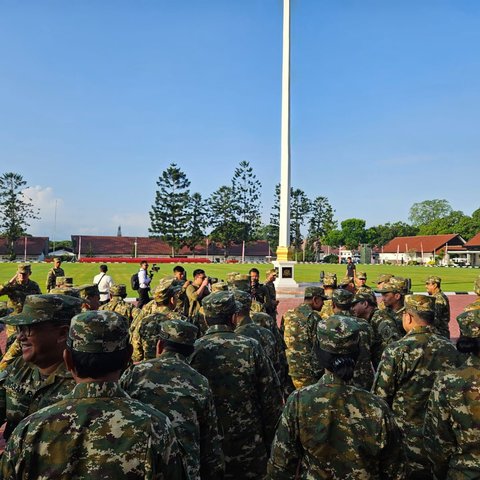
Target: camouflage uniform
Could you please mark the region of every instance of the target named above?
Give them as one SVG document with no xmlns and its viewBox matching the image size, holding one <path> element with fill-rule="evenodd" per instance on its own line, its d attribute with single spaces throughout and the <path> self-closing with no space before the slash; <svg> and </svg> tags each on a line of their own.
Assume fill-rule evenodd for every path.
<svg viewBox="0 0 480 480">
<path fill-rule="evenodd" d="M 165 415 L 127 396 L 116 382 L 87 382 L 78 384 L 68 396 L 56 404 L 41 410 L 20 423 L 8 443 L 0 465 L 3 478 L 39 478 L 68 479 L 79 478 L 98 479 L 102 478 L 154 479 L 162 478 L 175 480 L 185 478 L 179 450 L 171 423 Z M 91 311 L 76 316 L 72 320 L 68 341 L 69 348 L 78 352 L 106 354 L 125 349 L 128 344 L 128 323 L 125 318 L 113 312 L 103 311 Z"/>
<path fill-rule="evenodd" d="M 188 471 L 191 480 L 209 479 L 213 480 L 223 478 L 224 468 L 223 454 L 221 448 L 221 440 L 217 427 L 217 418 L 212 393 L 207 379 L 196 371 L 186 363 L 186 357 L 179 353 L 164 350 L 159 358 L 141 363 L 132 367 L 124 373 L 120 382 L 122 387 L 130 396 L 168 415 L 175 429 L 177 437 L 185 448 Z M 158 338 L 167 337 L 166 340 L 183 345 L 193 345 L 197 336 L 197 328 L 189 323 L 176 320 L 168 320 L 160 325 Z"/>
<path fill-rule="evenodd" d="M 325 290 L 325 294 L 327 298 L 325 300 L 322 308 L 320 312 L 321 318 L 325 320 L 329 317 L 334 314 L 333 308 L 333 304 L 331 298 L 333 290 L 337 288 L 337 277 L 335 273 L 326 272 L 324 276 L 322 285 Z"/>
<path fill-rule="evenodd" d="M 213 392 L 220 429 L 224 437 L 222 446 L 225 457 L 226 471 L 225 478 L 237 480 L 262 478 L 265 472 L 267 459 L 276 424 L 282 409 L 282 396 L 270 364 L 257 341 L 234 333 L 228 321 L 236 310 L 234 297 L 228 292 L 218 292 L 210 295 L 202 302 L 208 321 L 216 320 L 227 323 L 210 326 L 205 335 L 195 342 L 195 351 L 191 357 L 191 366 L 208 378 Z"/>
<path fill-rule="evenodd" d="M 472 353 L 461 367 L 446 372 L 437 376 L 431 392 L 425 416 L 424 431 L 424 446 L 430 460 L 437 479 L 463 480 L 480 478 L 480 430 L 478 426 L 480 422 L 480 398 L 478 394 L 480 390 L 480 358 Z M 480 339 L 480 309 L 460 314 L 457 318 L 462 336 Z"/>
<path fill-rule="evenodd" d="M 141 310 L 131 303 L 125 301 L 124 299 L 127 294 L 125 285 L 120 284 L 118 285 L 113 285 L 110 289 L 110 293 L 111 297 L 110 301 L 100 307 L 99 310 L 103 310 L 112 311 L 120 314 L 127 318 L 129 322 L 129 325 L 131 325 L 137 316 L 140 314 Z"/>
<path fill-rule="evenodd" d="M 59 277 L 63 277 L 65 274 L 64 270 L 60 267 L 56 268 L 52 267 L 49 271 L 47 275 L 46 288 L 47 292 L 48 292 L 52 291 L 50 290 L 56 287 L 56 278 Z M 55 262 L 62 260 L 56 257 L 52 260 Z"/>
<path fill-rule="evenodd" d="M 430 466 L 423 448 L 423 438 L 422 431 L 425 409 L 431 389 L 437 373 L 455 367 L 461 363 L 461 359 L 453 344 L 435 333 L 433 326 L 416 326 L 401 339 L 387 347 L 383 353 L 381 361 L 379 365 L 372 392 L 385 400 L 391 408 L 404 437 L 408 462 L 409 471 L 430 474 Z M 434 311 L 435 298 L 424 295 L 407 295 L 405 299 L 405 308 L 417 311 Z"/>
<path fill-rule="evenodd" d="M 403 479 L 402 452 L 400 434 L 387 405 L 383 401 L 367 391 L 349 385 L 334 373 L 326 372 L 318 383 L 296 391 L 291 394 L 288 400 L 277 429 L 268 466 L 267 480 L 300 479 Z M 351 318 L 341 315 L 335 315 L 318 325 L 317 333 L 319 345 L 322 349 L 332 353 L 345 355 L 356 348 L 358 341 L 358 325 Z"/>
<path fill-rule="evenodd" d="M 465 307 L 464 311 L 469 311 L 473 310 L 480 309 L 480 276 L 478 276 L 474 284 L 474 290 L 477 296 L 478 296 L 476 300 L 470 304 Z"/>
<path fill-rule="evenodd" d="M 448 298 L 441 290 L 434 295 L 435 301 L 435 328 L 438 333 L 448 339 L 450 338 L 449 324 L 450 318 L 450 307 Z"/>
<path fill-rule="evenodd" d="M 287 311 L 283 316 L 284 330 L 284 338 L 286 346 L 286 353 L 289 370 L 289 374 L 296 388 L 299 388 L 316 383 L 321 376 L 323 372 L 315 355 L 312 351 L 315 340 L 315 333 L 318 323 L 322 321 L 318 313 L 307 303 L 303 303 L 299 307 Z M 324 290 L 320 287 L 308 287 L 305 291 L 305 298 L 311 298 L 316 295 L 324 298 Z"/>
<path fill-rule="evenodd" d="M 34 281 L 29 279 L 25 284 L 21 283 L 15 278 L 13 281 L 0 285 L 0 296 L 4 295 L 8 296 L 7 306 L 13 310 L 13 312 L 17 314 L 21 312 L 27 296 L 30 295 L 42 294 L 39 285 Z M 20 264 L 17 269 L 17 273 L 31 272 L 31 268 L 29 264 Z M 15 329 L 7 325 L 6 333 L 8 338 L 15 333 Z"/>
<path fill-rule="evenodd" d="M 62 359 L 59 359 L 57 368 L 44 379 L 39 370 L 35 365 L 25 362 L 22 357 L 17 357 L 6 369 L 0 373 L 0 423 L 8 422 L 3 436 L 7 439 L 15 427 L 22 419 L 34 412 L 61 399 L 71 391 L 75 385 L 71 374 L 67 371 Z M 22 313 L 6 317 L 5 321 L 12 325 L 33 325 L 47 321 L 52 322 L 67 320 L 80 311 L 81 300 L 67 296 L 50 294 L 29 296 L 26 301 Z"/>
</svg>

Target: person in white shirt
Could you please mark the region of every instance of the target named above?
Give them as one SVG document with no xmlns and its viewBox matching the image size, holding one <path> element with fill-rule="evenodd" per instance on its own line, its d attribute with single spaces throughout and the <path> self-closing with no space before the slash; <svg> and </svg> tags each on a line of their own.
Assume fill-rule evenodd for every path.
<svg viewBox="0 0 480 480">
<path fill-rule="evenodd" d="M 100 295 L 100 305 L 107 303 L 110 299 L 110 289 L 114 284 L 113 280 L 112 280 L 111 276 L 107 275 L 108 267 L 103 263 L 100 267 L 100 273 L 95 276 L 92 282 L 97 285 Z"/>
<path fill-rule="evenodd" d="M 142 261 L 140 264 L 140 269 L 138 275 L 139 283 L 139 287 L 138 291 L 139 295 L 137 306 L 139 308 L 141 308 L 147 303 L 151 300 L 149 296 L 151 278 L 148 274 L 147 270 L 149 266 L 148 261 Z"/>
</svg>

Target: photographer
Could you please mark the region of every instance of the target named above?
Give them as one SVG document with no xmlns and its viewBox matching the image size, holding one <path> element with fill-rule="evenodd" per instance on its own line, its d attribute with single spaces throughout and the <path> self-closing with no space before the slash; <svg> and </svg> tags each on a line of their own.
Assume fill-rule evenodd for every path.
<svg viewBox="0 0 480 480">
<path fill-rule="evenodd" d="M 209 295 L 210 291 L 208 287 L 209 283 L 209 279 L 206 275 L 204 269 L 196 269 L 193 273 L 193 281 L 188 285 L 186 289 L 186 293 L 188 300 L 189 304 L 188 309 L 188 317 L 192 319 L 196 316 L 200 309 L 201 305 L 202 299 Z"/>
<path fill-rule="evenodd" d="M 138 291 L 139 295 L 137 306 L 140 309 L 151 300 L 149 296 L 150 286 L 151 281 L 153 277 L 153 273 L 154 267 L 149 273 L 148 270 L 149 265 L 147 261 L 142 261 L 140 264 L 140 269 L 138 273 L 139 283 L 139 287 Z"/>
</svg>

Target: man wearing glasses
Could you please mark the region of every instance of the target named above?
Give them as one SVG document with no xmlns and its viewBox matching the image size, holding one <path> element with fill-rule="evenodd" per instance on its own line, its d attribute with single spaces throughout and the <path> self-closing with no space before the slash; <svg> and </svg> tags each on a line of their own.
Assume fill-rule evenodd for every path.
<svg viewBox="0 0 480 480">
<path fill-rule="evenodd" d="M 0 375 L 0 424 L 7 421 L 3 438 L 8 439 L 15 426 L 24 418 L 36 411 L 61 399 L 73 389 L 75 382 L 63 363 L 63 356 L 71 318 L 80 312 L 82 300 L 74 297 L 57 294 L 31 295 L 27 297 L 21 313 L 11 315 L 3 318 L 3 322 L 16 328 L 18 340 L 22 350 L 22 355 L 15 359 Z"/>
</svg>

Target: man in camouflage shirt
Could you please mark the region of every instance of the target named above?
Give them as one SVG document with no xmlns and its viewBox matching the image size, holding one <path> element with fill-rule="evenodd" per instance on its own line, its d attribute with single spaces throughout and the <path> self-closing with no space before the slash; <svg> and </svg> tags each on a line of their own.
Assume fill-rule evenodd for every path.
<svg viewBox="0 0 480 480">
<path fill-rule="evenodd" d="M 374 334 L 371 352 L 372 354 L 372 361 L 375 368 L 378 366 L 384 349 L 391 343 L 402 338 L 405 334 L 402 324 L 402 315 L 404 304 L 404 298 L 407 291 L 407 284 L 405 279 L 400 277 L 392 277 L 387 281 L 382 283 L 382 287 L 376 290 L 377 293 L 381 293 L 384 308 L 375 311 L 370 321 Z"/>
<path fill-rule="evenodd" d="M 210 480 L 223 479 L 224 463 L 212 391 L 206 378 L 188 365 L 187 358 L 193 351 L 193 346 L 197 337 L 198 329 L 190 323 L 180 320 L 166 320 L 158 325 L 158 345 L 157 350 L 158 358 L 143 362 L 128 369 L 121 378 L 121 386 L 130 396 L 166 414 L 170 419 L 177 435 L 186 451 L 186 462 L 191 480 L 209 479 Z"/>
<path fill-rule="evenodd" d="M 191 366 L 208 378 L 213 392 L 220 429 L 224 436 L 222 447 L 225 457 L 226 470 L 225 479 L 240 480 L 262 478 L 266 470 L 266 464 L 276 424 L 283 406 L 282 394 L 277 384 L 274 372 L 270 363 L 256 340 L 236 334 L 233 330 L 232 317 L 239 308 L 230 292 L 218 292 L 211 294 L 203 300 L 203 306 L 209 327 L 205 335 L 196 341 L 195 350 L 191 358 Z"/>
<path fill-rule="evenodd" d="M 83 298 L 82 311 L 98 310 L 100 307 L 100 293 L 98 287 L 98 285 L 94 284 L 85 284 L 77 287 L 81 298 Z"/>
<path fill-rule="evenodd" d="M 372 288 L 370 286 L 366 285 L 367 276 L 366 272 L 358 272 L 356 278 L 356 292 L 360 291 L 367 292 L 373 292 Z"/>
<path fill-rule="evenodd" d="M 73 478 L 98 479 L 167 479 L 176 480 L 187 478 L 184 472 L 179 449 L 171 423 L 165 415 L 127 396 L 117 383 L 121 372 L 126 366 L 131 354 L 131 347 L 128 341 L 128 320 L 115 312 L 103 311 L 88 311 L 73 317 L 68 337 L 65 361 L 77 384 L 72 392 L 61 401 L 30 416 L 19 424 L 7 445 L 0 464 L 3 479 L 30 478 L 69 479 Z"/>
<path fill-rule="evenodd" d="M 306 287 L 304 295 L 304 301 L 299 307 L 287 311 L 283 316 L 284 334 L 284 338 L 286 345 L 286 353 L 290 376 L 296 389 L 316 383 L 321 376 L 323 372 L 313 351 L 314 342 L 316 338 L 315 334 L 318 323 L 322 321 L 318 312 L 322 309 L 323 303 L 326 298 L 323 288 L 319 287 Z"/>
<path fill-rule="evenodd" d="M 325 320 L 333 314 L 333 305 L 331 300 L 333 292 L 337 287 L 337 277 L 335 273 L 326 272 L 324 276 L 322 285 L 324 289 L 324 293 L 327 298 L 324 301 L 324 303 L 320 313 L 321 318 Z"/>
<path fill-rule="evenodd" d="M 141 310 L 131 303 L 125 301 L 127 294 L 126 285 L 122 284 L 114 285 L 110 288 L 110 294 L 111 298 L 110 301 L 100 307 L 99 310 L 103 310 L 112 311 L 124 316 L 128 319 L 130 325 L 132 324 L 136 317 L 140 314 Z"/>
<path fill-rule="evenodd" d="M 422 432 L 425 410 L 430 392 L 437 373 L 458 366 L 462 360 L 452 343 L 436 333 L 433 326 L 435 298 L 423 295 L 407 295 L 405 299 L 405 308 L 403 312 L 403 326 L 407 334 L 401 339 L 389 345 L 383 353 L 376 376 L 372 392 L 385 400 L 392 409 L 405 441 L 409 475 L 421 478 L 431 478 L 430 466 L 423 447 L 423 437 Z"/>
<path fill-rule="evenodd" d="M 473 302 L 465 307 L 464 311 L 469 311 L 473 310 L 480 309 L 480 277 L 479 275 L 474 283 L 474 289 L 476 296 L 477 294 L 477 299 Z"/>
<path fill-rule="evenodd" d="M 47 292 L 49 292 L 56 287 L 56 277 L 62 277 L 66 274 L 61 266 L 61 258 L 55 257 L 53 260 L 53 267 L 49 271 L 47 275 L 46 288 Z"/>
<path fill-rule="evenodd" d="M 80 312 L 81 300 L 70 296 L 49 294 L 27 296 L 22 313 L 10 315 L 3 320 L 7 323 L 17 328 L 22 355 L 14 359 L 0 375 L 0 423 L 8 422 L 3 436 L 7 439 L 15 427 L 22 419 L 34 412 L 61 399 L 73 389 L 74 383 L 72 376 L 66 369 L 63 360 L 63 356 L 70 320 L 76 314 Z"/>
<path fill-rule="evenodd" d="M 446 338 L 450 338 L 449 326 L 450 318 L 450 307 L 448 297 L 441 291 L 441 278 L 437 276 L 431 276 L 427 278 L 425 283 L 427 292 L 430 295 L 435 299 L 435 317 L 434 326 L 438 334 L 442 335 Z"/>
<path fill-rule="evenodd" d="M 306 479 L 404 479 L 401 438 L 390 411 L 385 402 L 365 390 L 349 385 L 347 380 L 329 370 L 326 363 L 326 373 L 317 383 L 293 392 L 288 399 L 277 429 L 268 466 L 267 480 Z M 318 324 L 317 332 L 319 352 L 338 357 L 349 357 L 344 360 L 354 365 L 354 357 L 358 349 L 359 327 L 353 318 L 341 315 L 334 315 Z"/>
<path fill-rule="evenodd" d="M 40 294 L 41 292 L 39 285 L 34 281 L 29 279 L 32 272 L 30 264 L 19 264 L 16 273 L 9 281 L 2 285 L 0 285 L 0 296 L 4 295 L 8 296 L 7 306 L 13 309 L 14 313 L 19 313 L 22 311 L 23 305 L 27 296 L 30 295 Z M 8 338 L 15 333 L 15 329 L 11 326 L 7 326 L 6 332 Z"/>
<path fill-rule="evenodd" d="M 480 397 L 478 393 L 480 389 L 480 310 L 476 309 L 460 314 L 457 318 L 461 334 L 457 347 L 470 354 L 465 363 L 458 368 L 439 374 L 436 379 L 431 392 L 425 417 L 424 428 L 424 446 L 430 460 L 436 479 L 480 479 Z M 463 342 L 469 344 L 467 348 L 460 348 Z"/>
</svg>

